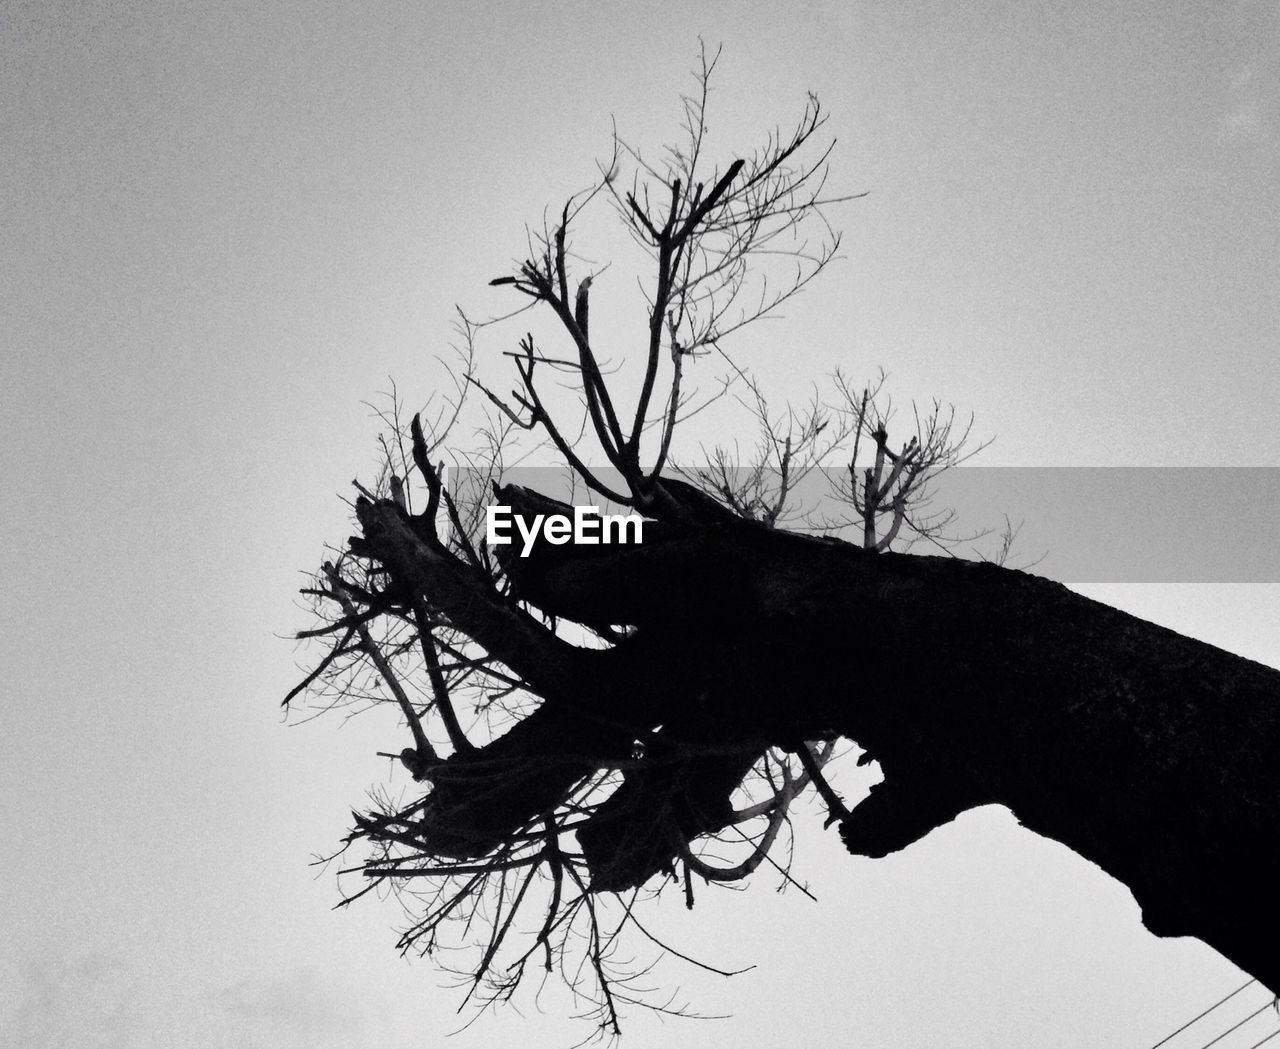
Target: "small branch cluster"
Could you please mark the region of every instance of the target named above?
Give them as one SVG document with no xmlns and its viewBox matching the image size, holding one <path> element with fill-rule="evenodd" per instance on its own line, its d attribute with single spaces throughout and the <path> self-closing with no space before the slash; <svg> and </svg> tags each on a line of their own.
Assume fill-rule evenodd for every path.
<svg viewBox="0 0 1280 1049">
<path fill-rule="evenodd" d="M 957 425 L 954 407 L 935 400 L 925 413 L 912 404 L 913 434 L 895 450 L 890 441 L 889 424 L 893 414 L 892 402 L 881 396 L 884 377 L 857 392 L 837 372 L 836 385 L 853 437 L 853 449 L 836 494 L 853 509 L 857 517 L 852 522 L 859 526 L 861 546 L 880 553 L 897 541 L 904 524 L 915 538 L 924 538 L 943 546 L 961 541 L 946 534 L 954 519 L 953 511 L 927 512 L 931 498 L 930 481 L 982 451 L 989 442 L 969 446 L 973 418 Z M 862 465 L 863 442 L 870 442 L 871 462 Z"/>
<path fill-rule="evenodd" d="M 739 447 L 718 445 L 708 453 L 708 466 L 684 472 L 702 489 L 720 499 L 739 516 L 771 528 L 795 519 L 805 520 L 810 509 L 797 504 L 797 493 L 802 483 L 840 448 L 851 433 L 851 421 L 846 413 L 830 410 L 815 397 L 802 410 L 789 406 L 776 417 L 756 379 L 742 372 L 748 395 L 737 398 L 756 422 L 759 434 L 755 447 L 744 457 Z"/>
<path fill-rule="evenodd" d="M 526 334 L 515 357 L 520 386 L 509 402 L 484 390 L 514 424 L 543 432 L 563 459 L 594 492 L 620 504 L 651 510 L 655 486 L 668 461 L 676 426 L 697 407 L 684 388 L 686 362 L 714 347 L 723 352 L 722 341 L 751 321 L 771 314 L 803 288 L 835 258 L 840 240 L 825 218 L 824 207 L 853 198 L 825 193 L 830 143 L 813 158 L 806 154 L 826 120 L 812 95 L 802 117 L 790 134 L 775 134 L 758 153 L 704 173 L 705 113 L 709 80 L 717 62 L 703 51 L 697 93 L 684 99 L 686 146 L 671 151 L 663 168 L 648 163 L 639 151 L 619 141 L 597 187 L 565 203 L 556 228 L 531 241 L 531 252 L 514 274 L 490 282 L 512 287 L 551 312 L 571 346 L 569 357 L 546 356 Z M 617 398 L 621 383 L 607 383 L 590 323 L 590 293 L 597 273 L 575 274 L 569 246 L 574 219 L 601 192 L 609 196 L 630 232 L 652 257 L 655 273 L 646 293 L 646 338 L 633 402 L 624 405 Z M 589 469 L 572 439 L 572 428 L 554 417 L 538 387 L 539 366 L 574 375 L 591 433 L 608 463 L 625 479 L 626 491 L 617 491 Z M 623 156 L 636 165 L 629 190 L 620 188 L 618 170 Z M 788 262 L 781 277 L 770 275 L 779 259 Z"/>
</svg>

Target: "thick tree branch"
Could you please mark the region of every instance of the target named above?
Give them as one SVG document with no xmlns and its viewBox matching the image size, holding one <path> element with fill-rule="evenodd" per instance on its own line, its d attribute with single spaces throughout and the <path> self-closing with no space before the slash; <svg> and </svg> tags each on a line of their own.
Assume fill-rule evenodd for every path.
<svg viewBox="0 0 1280 1049">
<path fill-rule="evenodd" d="M 635 639 L 599 656 L 587 687 L 604 691 L 589 704 L 597 719 L 539 726 L 536 752 L 572 753 L 619 747 L 639 723 L 664 724 L 662 734 L 694 749 L 663 754 L 658 747 L 578 834 L 600 887 L 621 888 L 641 882 L 673 860 L 672 828 L 684 839 L 718 830 L 733 817 L 726 798 L 768 744 L 838 732 L 855 740 L 879 760 L 887 778 L 842 824 L 841 834 L 851 850 L 878 856 L 904 847 L 971 806 L 1004 803 L 1031 829 L 1065 843 L 1130 886 L 1154 932 L 1202 937 L 1264 981 L 1280 984 L 1276 964 L 1255 935 L 1258 915 L 1267 912 L 1280 870 L 1280 849 L 1272 832 L 1280 819 L 1280 673 L 1090 601 L 1046 580 L 985 564 L 864 551 L 848 545 L 744 524 L 659 529 L 652 543 L 582 557 L 569 546 L 542 560 L 537 600 L 549 611 L 641 624 Z M 659 652 L 663 673 L 645 669 Z"/>
</svg>

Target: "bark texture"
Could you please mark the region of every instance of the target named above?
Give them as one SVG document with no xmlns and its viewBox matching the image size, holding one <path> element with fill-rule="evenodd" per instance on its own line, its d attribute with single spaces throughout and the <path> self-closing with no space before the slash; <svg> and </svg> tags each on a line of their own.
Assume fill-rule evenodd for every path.
<svg viewBox="0 0 1280 1049">
<path fill-rule="evenodd" d="M 1274 886 L 1280 883 L 1280 673 L 1074 594 L 1060 585 L 1021 572 L 947 558 L 871 553 L 842 542 L 775 531 L 737 520 L 654 521 L 639 547 L 545 547 L 506 565 L 518 596 L 551 614 L 590 624 L 629 624 L 634 634 L 605 652 L 572 647 L 433 546 L 394 502 L 359 504 L 363 536 L 352 543 L 527 680 L 543 702 L 533 714 L 487 747 L 449 760 L 440 770 L 423 822 L 423 837 L 441 856 L 481 856 L 546 811 L 601 762 L 629 756 L 641 740 L 646 754 L 614 795 L 577 830 L 597 889 L 626 889 L 669 867 L 682 842 L 725 826 L 732 791 L 767 747 L 839 734 L 853 739 L 880 761 L 885 778 L 839 827 L 850 852 L 876 857 L 900 850 L 975 805 L 1002 803 L 1029 829 L 1065 844 L 1131 888 L 1153 933 L 1198 936 L 1275 991 L 1280 979 L 1274 948 Z"/>
</svg>

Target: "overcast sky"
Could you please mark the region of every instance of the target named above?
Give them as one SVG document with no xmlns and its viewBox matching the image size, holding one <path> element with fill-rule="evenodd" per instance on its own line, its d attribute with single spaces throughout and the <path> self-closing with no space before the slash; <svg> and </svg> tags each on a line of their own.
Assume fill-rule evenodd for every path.
<svg viewBox="0 0 1280 1049">
<path fill-rule="evenodd" d="M 463 1022 L 438 970 L 393 953 L 398 907 L 369 900 L 337 913 L 335 882 L 306 863 L 336 843 L 403 735 L 391 713 L 284 726 L 278 701 L 299 676 L 288 633 L 307 624 L 293 597 L 324 548 L 350 531 L 339 495 L 375 472 L 377 424 L 366 405 L 394 379 L 412 406 L 436 389 L 457 302 L 480 314 L 503 305 L 487 285 L 521 250 L 525 228 L 590 180 L 612 127 L 652 150 L 673 138 L 701 37 L 725 47 L 709 122 L 726 160 L 798 115 L 811 89 L 831 114 L 836 182 L 868 196 L 838 212 L 845 257 L 743 353 L 779 401 L 838 366 L 858 381 L 883 366 L 898 397 L 952 401 L 998 439 L 980 461 L 999 466 L 1279 466 L 1280 9 L 1275 2 L 769 3 L 98 4 L 5 0 L 0 10 L 0 314 L 6 600 L 0 808 L 4 824 L 0 1026 L 21 1046 L 426 1046 Z M 631 1018 L 624 1045 L 1149 1046 L 1245 979 L 1205 945 L 1147 935 L 1128 891 L 1060 846 L 1023 832 L 1003 809 L 976 811 L 883 862 L 849 858 L 816 824 L 801 838 L 795 870 L 819 898 L 777 893 L 767 873 L 744 894 L 706 891 L 696 912 L 661 915 L 681 948 L 723 968 L 756 967 L 728 982 L 670 963 L 658 972 L 712 1023 Z M 1280 586 L 1122 584 L 1083 588 L 1086 593 L 1279 667 Z M 450 1045 L 566 1046 L 586 1034 L 560 991 L 478 1022 Z M 1221 1046 L 1248 1046 L 1277 1025 L 1266 1013 Z M 1237 1019 L 1266 999 L 1240 995 Z"/>
</svg>

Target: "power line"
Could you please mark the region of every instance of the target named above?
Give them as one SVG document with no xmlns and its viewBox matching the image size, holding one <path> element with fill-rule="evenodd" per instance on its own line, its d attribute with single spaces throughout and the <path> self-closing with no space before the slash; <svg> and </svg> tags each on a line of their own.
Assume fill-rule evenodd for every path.
<svg viewBox="0 0 1280 1049">
<path fill-rule="evenodd" d="M 1278 1036 L 1280 1036 L 1280 1029 L 1278 1029 L 1252 1045 L 1247 1049 L 1257 1049 L 1265 1043 Z"/>
<path fill-rule="evenodd" d="M 1210 1041 L 1204 1044 L 1200 1049 L 1205 1049 L 1219 1042 L 1224 1038 L 1272 1006 L 1272 1002 L 1267 1002 L 1258 1009 Z"/>
<path fill-rule="evenodd" d="M 1149 1049 L 1159 1049 L 1185 1030 L 1249 986 L 1257 981 L 1251 978 L 1243 984 L 1168 1035 L 1153 1045 Z"/>
</svg>

